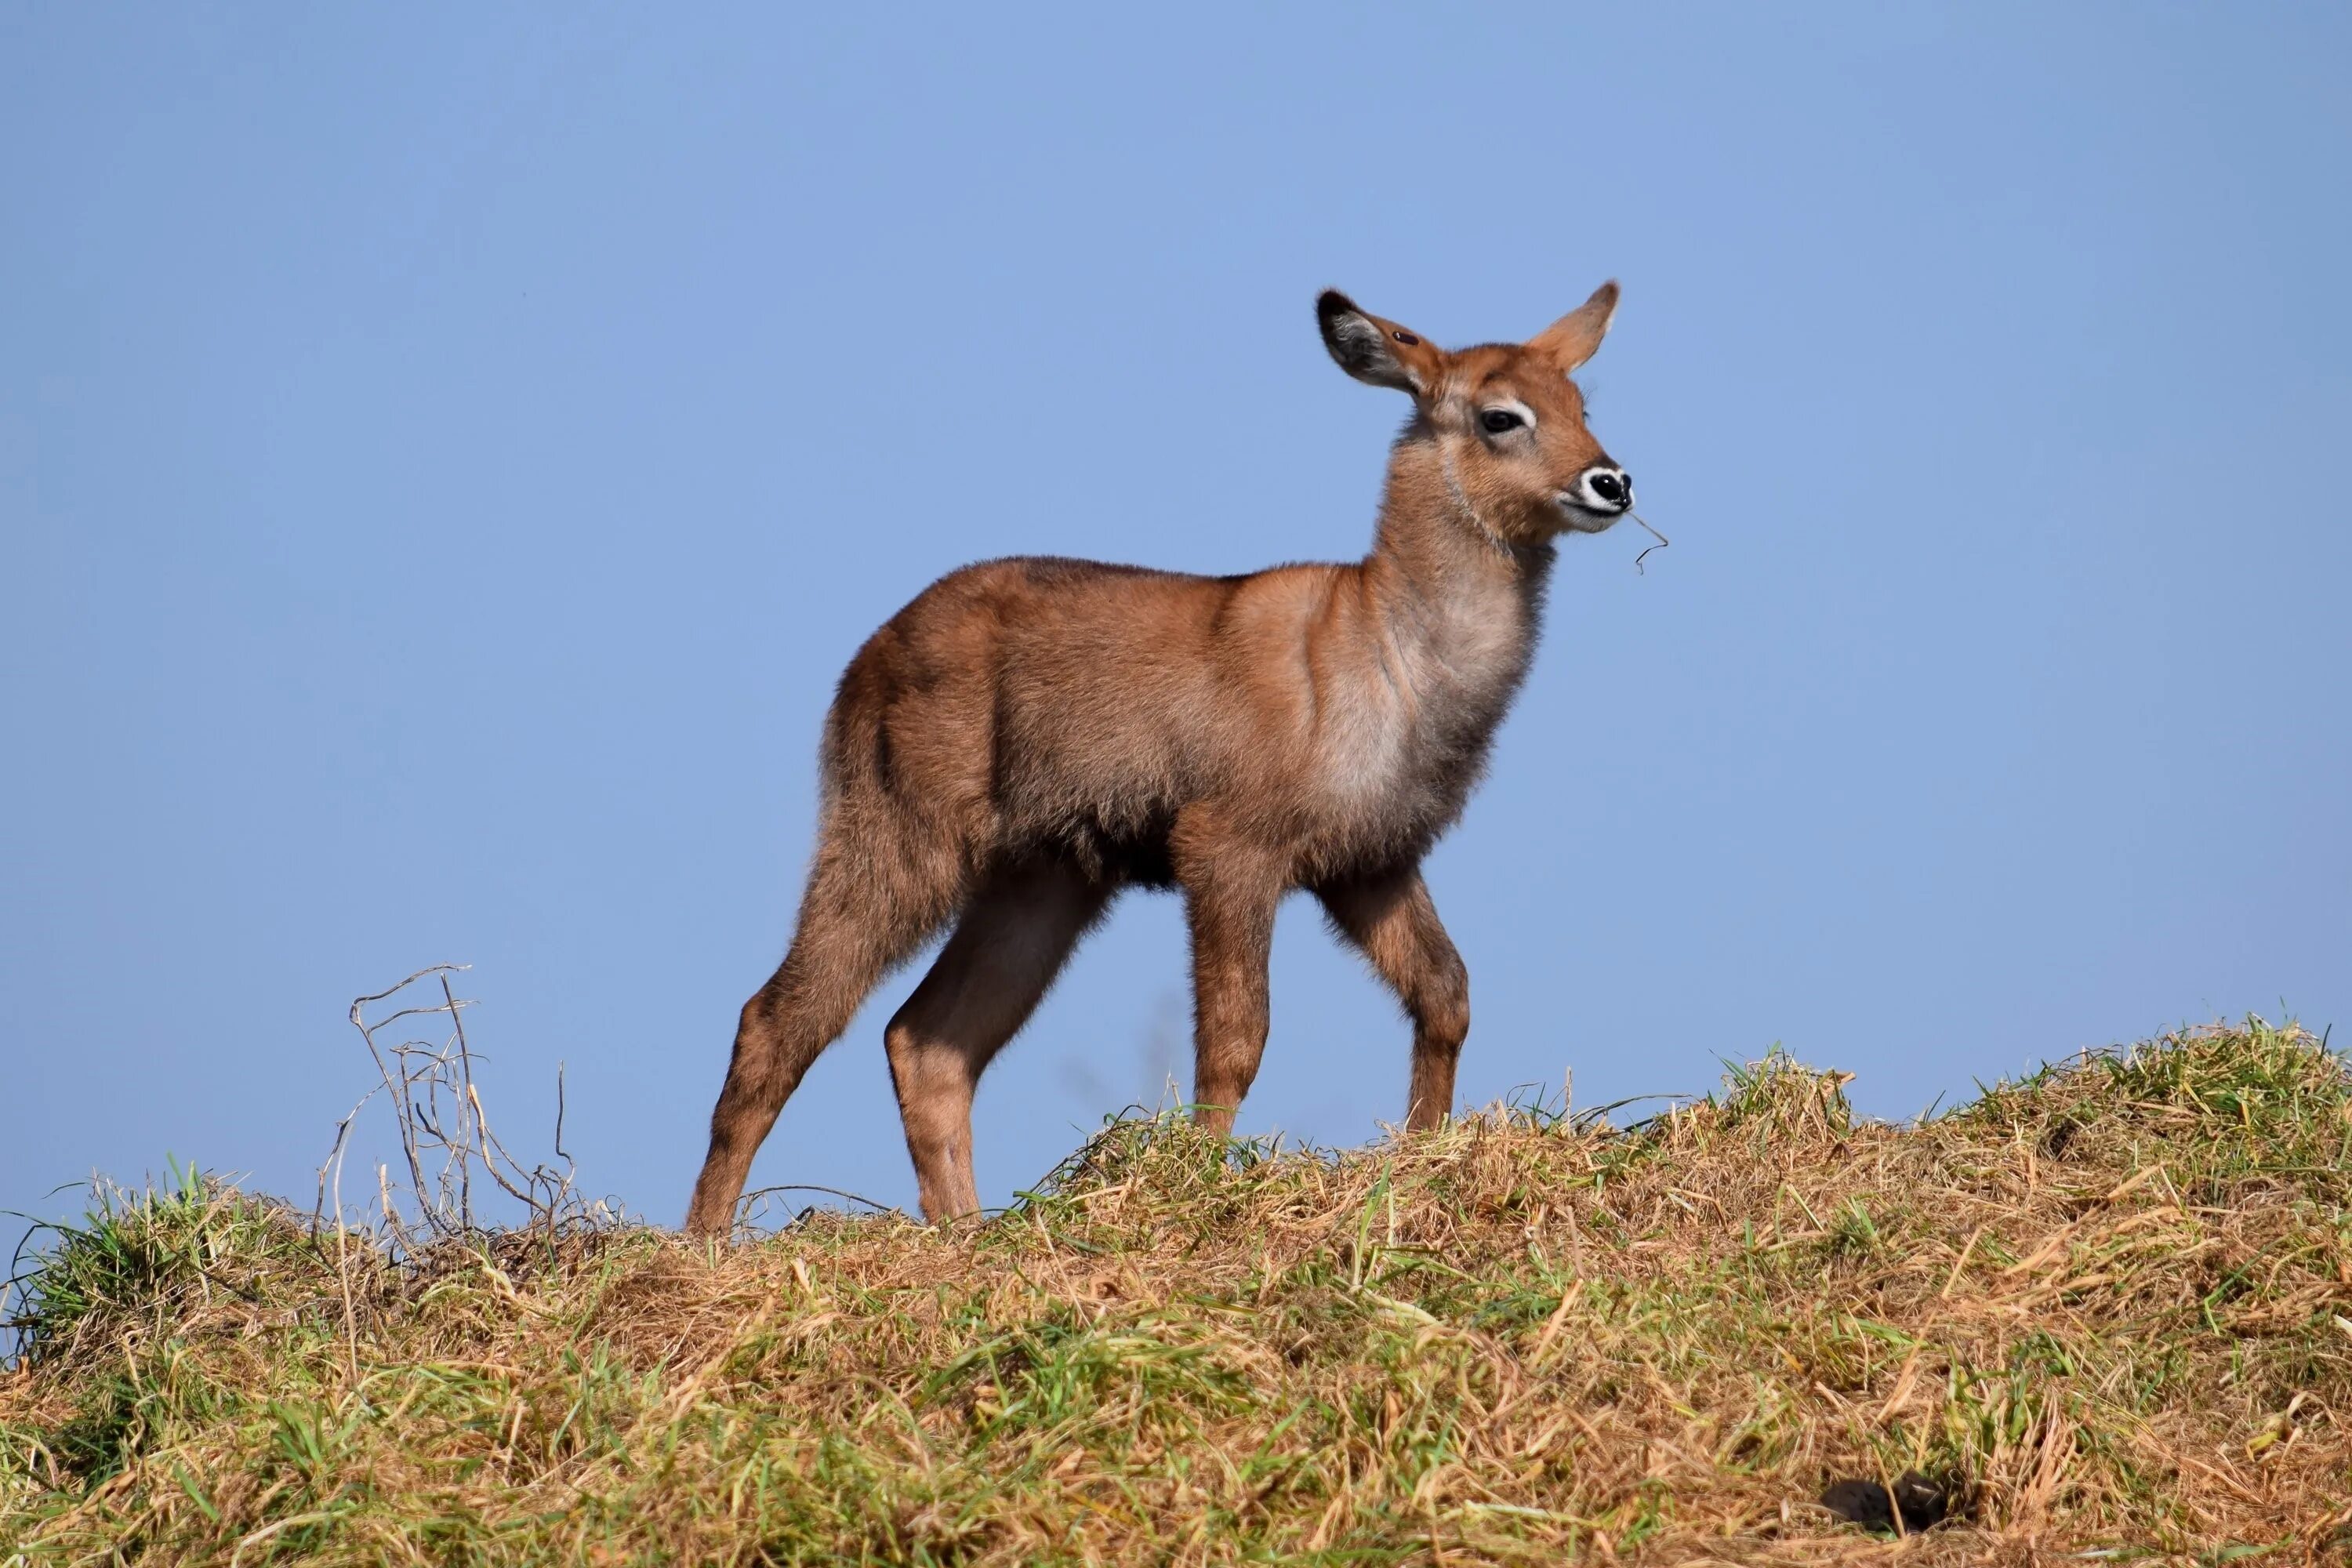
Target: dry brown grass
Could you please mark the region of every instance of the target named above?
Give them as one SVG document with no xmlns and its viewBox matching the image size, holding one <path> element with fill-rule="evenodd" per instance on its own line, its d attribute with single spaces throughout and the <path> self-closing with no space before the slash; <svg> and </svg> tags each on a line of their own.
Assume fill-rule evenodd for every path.
<svg viewBox="0 0 2352 1568">
<path fill-rule="evenodd" d="M 988 1222 L 931 1231 L 898 1217 L 818 1216 L 721 1254 L 644 1228 L 452 1247 L 403 1267 L 373 1251 L 338 1270 L 333 1231 L 209 1184 L 141 1196 L 66 1237 L 29 1285 L 24 1364 L 0 1378 L 0 1531 L 33 1562 L 401 1563 L 1752 1562 L 2347 1561 L 2352 1529 L 2352 1090 L 2342 1063 L 2305 1035 L 2252 1023 L 2074 1062 L 1915 1127 L 1855 1122 L 1832 1076 L 1778 1058 L 1735 1073 L 1717 1097 L 1622 1131 L 1523 1107 L 1335 1157 L 1213 1143 L 1165 1119 L 1109 1126 L 1038 1196 Z M 1827 1484 L 1918 1469 L 1948 1488 L 1965 1516 L 1911 1537 L 1871 1536 L 1817 1505 Z"/>
</svg>

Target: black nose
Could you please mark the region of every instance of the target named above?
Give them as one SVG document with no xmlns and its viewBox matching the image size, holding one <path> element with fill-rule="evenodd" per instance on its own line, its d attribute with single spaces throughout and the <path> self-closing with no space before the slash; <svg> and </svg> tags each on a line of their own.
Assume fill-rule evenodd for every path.
<svg viewBox="0 0 2352 1568">
<path fill-rule="evenodd" d="M 1603 471 L 1591 474 L 1586 480 L 1591 491 L 1602 500 L 1614 505 L 1622 506 L 1628 504 L 1630 494 L 1630 477 L 1612 472 Z"/>
</svg>

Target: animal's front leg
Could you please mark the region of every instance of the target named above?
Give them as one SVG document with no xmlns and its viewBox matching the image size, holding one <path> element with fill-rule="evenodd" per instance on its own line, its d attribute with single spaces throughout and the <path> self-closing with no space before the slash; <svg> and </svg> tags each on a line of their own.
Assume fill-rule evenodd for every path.
<svg viewBox="0 0 2352 1568">
<path fill-rule="evenodd" d="M 1415 1026 L 1406 1126 L 1413 1131 L 1441 1125 L 1453 1107 L 1456 1063 L 1469 1027 L 1468 975 L 1443 925 L 1416 865 L 1328 885 L 1316 889 L 1338 930 L 1370 960 L 1406 1008 Z"/>
<path fill-rule="evenodd" d="M 1189 812 L 1175 836 L 1178 877 L 1184 889 L 1192 944 L 1195 1025 L 1194 1120 L 1218 1135 L 1229 1135 L 1238 1109 L 1256 1075 L 1267 1037 L 1269 1017 L 1268 968 L 1275 915 L 1284 887 L 1278 860 L 1255 847 L 1217 834 L 1212 824 Z"/>
</svg>

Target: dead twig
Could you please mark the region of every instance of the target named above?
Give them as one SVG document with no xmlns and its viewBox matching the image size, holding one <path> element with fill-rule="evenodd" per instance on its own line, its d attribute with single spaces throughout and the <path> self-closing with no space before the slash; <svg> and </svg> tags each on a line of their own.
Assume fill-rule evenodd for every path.
<svg viewBox="0 0 2352 1568">
<path fill-rule="evenodd" d="M 576 1164 L 564 1144 L 567 1091 L 564 1068 L 559 1065 L 554 1133 L 555 1162 L 524 1164 L 490 1127 L 463 1012 L 472 1002 L 456 995 L 450 977 L 467 966 L 442 963 L 416 971 L 391 988 L 355 1000 L 349 1014 L 394 1100 L 394 1128 L 410 1179 L 406 1191 L 424 1245 L 492 1235 L 473 1205 L 472 1170 L 478 1162 L 495 1186 L 526 1211 L 522 1230 L 540 1233 L 551 1245 L 562 1229 L 609 1219 L 605 1205 L 583 1202 L 575 1186 Z M 386 1237 L 398 1254 L 414 1258 L 419 1252 L 387 1167 L 379 1165 L 379 1194 Z M 338 1126 L 334 1144 L 320 1171 L 320 1198 L 313 1221 L 321 1225 L 331 1177 L 339 1189 L 340 1163 L 347 1152 L 353 1122 L 377 1090 L 370 1090 Z M 446 1017 L 450 1032 L 442 1041 L 412 1038 L 387 1045 L 383 1030 L 427 1017 Z M 409 988 L 429 980 L 440 992 L 439 1001 L 407 1002 Z M 369 1018 L 369 1006 L 388 1001 L 396 1005 L 381 1017 Z M 337 1226 L 345 1225 L 338 1200 Z"/>
<path fill-rule="evenodd" d="M 1654 544 L 1645 548 L 1637 555 L 1635 563 L 1638 574 L 1645 574 L 1643 563 L 1648 554 L 1658 549 L 1668 547 L 1670 543 L 1666 537 L 1637 514 L 1629 512 L 1629 516 L 1658 542 Z"/>
</svg>

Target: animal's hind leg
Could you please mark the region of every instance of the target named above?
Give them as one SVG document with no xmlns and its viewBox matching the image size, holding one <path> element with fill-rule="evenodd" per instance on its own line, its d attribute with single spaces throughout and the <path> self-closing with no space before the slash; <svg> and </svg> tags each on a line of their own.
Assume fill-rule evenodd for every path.
<svg viewBox="0 0 2352 1568">
<path fill-rule="evenodd" d="M 1083 934 L 1104 910 L 1108 890 L 1066 867 L 1036 863 L 999 874 L 974 899 L 927 975 L 887 1026 L 886 1043 L 923 1213 L 932 1222 L 976 1211 L 979 1205 L 972 1164 L 971 1111 L 977 1081 L 990 1061 L 1026 1021 Z"/>
<path fill-rule="evenodd" d="M 1441 922 L 1417 866 L 1383 875 L 1318 887 L 1316 891 L 1337 930 L 1362 952 L 1395 993 L 1412 1019 L 1415 1029 L 1406 1126 L 1416 1131 L 1436 1127 L 1452 1110 L 1457 1060 L 1469 1026 L 1467 971 Z"/>
<path fill-rule="evenodd" d="M 911 953 L 951 911 L 960 892 L 950 862 L 910 857 L 884 865 L 836 828 L 821 844 L 792 945 L 780 967 L 742 1007 L 729 1071 L 712 1115 L 709 1149 L 690 1204 L 686 1228 L 695 1236 L 729 1236 L 754 1154 L 812 1062 L 837 1037 L 883 974 Z"/>
</svg>

